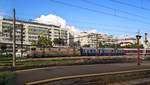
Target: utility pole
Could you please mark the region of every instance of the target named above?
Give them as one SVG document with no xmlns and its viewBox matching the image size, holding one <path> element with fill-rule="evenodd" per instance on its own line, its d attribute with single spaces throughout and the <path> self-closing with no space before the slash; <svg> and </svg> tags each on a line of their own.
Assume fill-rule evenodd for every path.
<svg viewBox="0 0 150 85">
<path fill-rule="evenodd" d="M 16 28 L 15 30 L 16 26 L 15 23 L 16 25 L 16 19 L 15 14 L 16 16 L 15 7 L 13 10 L 13 61 L 12 66 L 15 67 L 16 65 L 16 38 L 15 34 Z"/>
<path fill-rule="evenodd" d="M 140 62 L 140 45 L 139 40 L 141 39 L 141 35 L 140 37 L 139 32 L 136 36 L 137 42 L 137 65 L 138 65 L 142 64 Z"/>
</svg>

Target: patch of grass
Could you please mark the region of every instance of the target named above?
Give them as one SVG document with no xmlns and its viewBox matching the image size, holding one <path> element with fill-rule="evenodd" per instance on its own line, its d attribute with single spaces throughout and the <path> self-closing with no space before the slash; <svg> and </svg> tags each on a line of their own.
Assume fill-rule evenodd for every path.
<svg viewBox="0 0 150 85">
<path fill-rule="evenodd" d="M 76 59 L 69 59 L 71 58 L 59 59 L 60 58 L 56 59 L 47 59 L 47 60 L 40 58 L 42 59 L 33 59 L 21 58 L 17 58 L 17 59 L 16 63 L 17 67 L 21 68 L 20 67 L 24 69 L 29 68 L 27 67 L 31 68 L 34 67 L 32 68 L 42 67 L 53 66 L 68 65 L 79 65 L 94 64 L 99 64 L 118 63 L 133 62 L 134 62 L 134 59 L 130 59 L 117 57 L 118 58 L 107 57 L 103 57 L 99 58 L 99 57 L 92 58 L 88 57 L 90 58 Z M 12 64 L 12 58 L 8 57 L 4 57 L 0 58 L 0 68 L 9 67 L 11 68 Z"/>
<path fill-rule="evenodd" d="M 143 71 L 141 72 L 136 72 L 132 73 L 134 72 L 130 73 L 120 74 L 112 75 L 108 75 L 102 76 L 96 79 L 97 81 L 101 80 L 107 83 L 107 84 L 110 83 L 119 82 L 126 81 L 130 80 L 139 79 L 150 77 L 150 71 Z"/>
<path fill-rule="evenodd" d="M 147 56 L 143 59 L 146 61 L 150 61 L 150 56 Z"/>
<path fill-rule="evenodd" d="M 0 85 L 16 85 L 16 74 L 13 72 L 0 72 Z"/>
</svg>

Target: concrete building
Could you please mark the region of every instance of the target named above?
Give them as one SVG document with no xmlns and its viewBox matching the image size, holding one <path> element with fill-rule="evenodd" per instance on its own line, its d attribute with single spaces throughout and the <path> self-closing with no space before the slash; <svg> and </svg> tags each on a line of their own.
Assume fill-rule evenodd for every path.
<svg viewBox="0 0 150 85">
<path fill-rule="evenodd" d="M 101 42 L 108 43 L 112 43 L 113 41 L 113 36 L 111 35 L 96 33 L 82 32 L 79 34 L 79 38 L 80 44 L 81 46 L 85 46 L 86 45 L 90 47 L 96 47 L 97 43 Z"/>
<path fill-rule="evenodd" d="M 130 37 L 125 37 L 127 38 L 119 39 L 118 38 L 117 43 L 121 45 L 119 46 L 124 46 L 134 44 L 136 43 L 136 38 Z"/>
<path fill-rule="evenodd" d="M 16 23 L 16 43 L 19 44 L 21 43 L 21 35 L 22 33 L 23 40 L 23 44 L 27 45 L 31 45 L 32 41 L 38 41 L 38 40 L 41 35 L 52 39 L 53 41 L 54 39 L 55 38 L 63 38 L 65 40 L 66 46 L 69 45 L 69 34 L 68 30 L 64 28 L 60 28 L 60 26 L 53 25 L 49 25 L 35 22 L 31 22 L 19 20 L 17 20 Z M 12 25 L 13 21 L 10 19 L 1 19 L 0 22 L 0 43 L 6 43 L 11 44 L 12 42 L 12 37 L 13 27 L 13 23 Z M 23 29 L 21 29 L 21 26 L 23 26 Z"/>
</svg>

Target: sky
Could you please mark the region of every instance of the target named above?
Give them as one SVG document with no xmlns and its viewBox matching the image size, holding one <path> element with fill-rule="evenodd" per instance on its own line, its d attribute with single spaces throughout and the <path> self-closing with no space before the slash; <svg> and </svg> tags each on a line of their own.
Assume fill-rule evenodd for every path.
<svg viewBox="0 0 150 85">
<path fill-rule="evenodd" d="M 13 7 L 14 8 L 16 9 L 16 16 L 18 19 L 29 20 L 35 20 L 39 22 L 44 22 L 56 24 L 60 23 L 62 25 L 68 25 L 72 27 L 75 31 L 90 31 L 95 32 L 104 33 L 117 36 L 123 36 L 127 35 L 131 36 L 135 36 L 139 30 L 142 36 L 145 32 L 150 32 L 150 1 L 148 0 L 0 0 L 0 15 L 6 17 L 10 17 L 11 19 Z"/>
</svg>

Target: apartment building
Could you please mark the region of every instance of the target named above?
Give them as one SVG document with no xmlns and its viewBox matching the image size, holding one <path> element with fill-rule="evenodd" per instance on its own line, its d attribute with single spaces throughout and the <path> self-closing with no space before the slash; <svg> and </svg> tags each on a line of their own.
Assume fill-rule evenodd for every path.
<svg viewBox="0 0 150 85">
<path fill-rule="evenodd" d="M 69 45 L 69 33 L 67 29 L 63 28 L 62 28 L 59 26 L 53 25 L 49 25 L 35 22 L 31 22 L 27 21 L 17 20 L 16 23 L 16 44 L 21 44 L 21 39 L 23 39 L 23 44 L 26 45 L 31 45 L 32 41 L 38 41 L 38 40 L 40 36 L 44 36 L 52 39 L 53 41 L 54 39 L 55 38 L 63 38 L 65 40 L 66 46 Z M 12 40 L 13 26 L 13 21 L 10 19 L 1 19 L 0 22 L 0 43 L 3 43 L 12 44 Z"/>
<path fill-rule="evenodd" d="M 122 46 L 124 46 L 134 44 L 136 43 L 136 38 L 132 37 L 125 37 L 127 38 L 118 39 L 117 42 L 119 44 Z"/>
<path fill-rule="evenodd" d="M 111 35 L 102 34 L 98 33 L 92 33 L 86 32 L 82 32 L 79 34 L 79 39 L 81 47 L 82 46 L 88 45 L 90 47 L 96 47 L 97 43 L 102 42 L 108 43 L 113 42 L 113 36 Z"/>
</svg>

